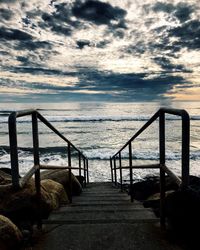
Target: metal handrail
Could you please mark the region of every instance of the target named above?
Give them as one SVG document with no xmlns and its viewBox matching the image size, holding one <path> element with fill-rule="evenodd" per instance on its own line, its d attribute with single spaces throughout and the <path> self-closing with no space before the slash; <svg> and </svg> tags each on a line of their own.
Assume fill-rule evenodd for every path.
<svg viewBox="0 0 200 250">
<path fill-rule="evenodd" d="M 128 168 L 130 171 L 130 185 L 131 201 L 133 201 L 132 189 L 133 187 L 133 168 L 139 168 L 143 169 L 146 168 L 156 168 L 160 169 L 160 221 L 161 225 L 164 226 L 165 224 L 165 176 L 166 172 L 182 189 L 188 187 L 189 183 L 189 156 L 190 134 L 190 119 L 189 115 L 186 111 L 181 109 L 161 108 L 142 126 L 142 128 L 137 131 L 111 158 L 110 156 L 111 177 L 113 182 L 117 185 L 117 170 L 120 169 L 120 184 L 122 190 L 122 170 Z M 180 116 L 182 120 L 182 177 L 181 179 L 170 170 L 165 164 L 165 114 L 169 114 L 173 115 Z M 159 149 L 160 159 L 159 164 L 144 165 L 138 166 L 133 166 L 132 159 L 132 142 L 158 118 L 159 118 Z M 129 150 L 129 166 L 122 166 L 122 160 L 121 153 L 127 146 Z M 120 160 L 119 161 L 119 167 L 116 167 L 116 159 Z"/>
<path fill-rule="evenodd" d="M 64 136 L 47 120 L 36 110 L 23 110 L 21 111 L 12 112 L 9 116 L 8 120 L 9 130 L 10 152 L 11 162 L 12 184 L 15 189 L 22 188 L 35 173 L 35 182 L 38 205 L 39 207 L 41 197 L 40 186 L 40 169 L 68 169 L 69 173 L 69 199 L 72 203 L 72 192 L 71 169 L 79 169 L 79 175 L 81 175 L 83 169 L 85 180 L 85 186 L 87 181 L 89 184 L 88 162 L 88 158 L 76 147 Z M 54 166 L 54 167 L 46 165 L 45 166 L 40 164 L 39 147 L 38 121 L 39 119 L 43 123 L 49 128 L 57 135 L 63 140 L 67 143 L 68 166 Z M 17 133 L 17 118 L 27 116 L 32 115 L 32 126 L 33 146 L 34 166 L 21 178 L 19 178 L 19 165 L 18 156 Z M 71 160 L 71 147 L 78 153 L 78 161 L 79 159 L 78 167 L 72 167 Z M 41 225 L 41 216 L 38 220 L 38 225 L 42 226 Z M 83 159 L 83 167 L 80 165 Z"/>
</svg>

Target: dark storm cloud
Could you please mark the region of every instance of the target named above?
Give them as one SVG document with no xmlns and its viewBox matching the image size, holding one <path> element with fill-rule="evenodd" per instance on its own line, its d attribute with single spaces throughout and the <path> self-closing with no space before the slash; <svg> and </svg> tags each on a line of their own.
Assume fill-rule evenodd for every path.
<svg viewBox="0 0 200 250">
<path fill-rule="evenodd" d="M 79 49 L 82 49 L 86 46 L 90 46 L 90 41 L 86 40 L 78 40 L 80 41 L 76 41 L 76 43 Z"/>
<path fill-rule="evenodd" d="M 179 64 L 174 64 L 169 60 L 171 59 L 161 56 L 159 57 L 155 57 L 154 60 L 162 69 L 166 71 L 179 72 L 191 72 L 191 71 L 186 69 L 183 65 Z"/>
<path fill-rule="evenodd" d="M 169 14 L 171 13 L 174 16 L 181 22 L 184 22 L 190 19 L 190 17 L 194 9 L 195 8 L 191 5 L 190 4 L 181 2 L 175 5 L 170 3 L 161 2 L 157 2 L 152 8 L 154 12 L 165 12 Z"/>
<path fill-rule="evenodd" d="M 83 1 L 77 0 L 71 4 L 67 3 L 53 3 L 55 10 L 51 13 L 44 13 L 41 15 L 43 22 L 39 23 L 40 27 L 49 27 L 54 32 L 68 36 L 72 33 L 74 29 L 83 29 L 87 26 L 87 22 L 91 22 L 97 25 L 106 25 L 110 28 L 118 29 L 116 32 L 116 36 L 123 36 L 123 32 L 119 30 L 127 28 L 126 27 L 125 19 L 126 11 L 118 7 L 114 7 L 108 3 L 97 1 Z M 77 19 L 73 19 L 74 16 Z M 114 24 L 111 22 L 114 21 Z"/>
<path fill-rule="evenodd" d="M 186 47 L 189 49 L 200 49 L 200 20 L 191 20 L 175 28 L 173 28 L 169 31 L 169 35 L 172 36 L 179 38 L 179 41 L 174 42 L 174 45 L 177 46 L 182 47 Z"/>
<path fill-rule="evenodd" d="M 158 2 L 152 7 L 153 11 L 158 12 L 162 11 L 163 12 L 169 13 L 173 11 L 174 9 L 174 5 L 170 3 L 160 2 Z"/>
<path fill-rule="evenodd" d="M 78 75 L 79 81 L 74 88 L 89 90 L 93 90 L 106 93 L 105 96 L 110 97 L 110 100 L 123 101 L 139 100 L 142 98 L 146 100 L 154 100 L 162 98 L 164 94 L 172 88 L 175 84 L 179 83 L 184 85 L 184 79 L 179 76 L 168 75 L 164 74 L 158 75 L 154 78 L 149 79 L 148 77 L 149 75 L 145 73 L 124 73 L 124 74 L 109 72 L 104 72 L 96 70 L 80 69 Z"/>
<path fill-rule="evenodd" d="M 63 15 L 56 12 L 55 12 L 51 14 L 45 13 L 42 14 L 42 18 L 44 22 L 42 22 L 39 24 L 41 28 L 50 27 L 50 28 L 53 32 L 67 36 L 71 35 L 73 27 L 71 22 L 71 24 L 68 23 L 70 23 L 66 15 Z M 76 22 L 72 23 L 75 24 L 75 23 Z M 65 20 L 64 18 L 65 16 Z"/>
<path fill-rule="evenodd" d="M 29 34 L 25 32 L 18 29 L 11 29 L 3 27 L 0 27 L 0 39 L 11 40 L 19 40 L 23 41 L 24 40 L 31 40 L 32 38 L 33 37 Z"/>
<path fill-rule="evenodd" d="M 34 75 L 66 75 L 74 75 L 75 77 L 76 73 L 64 72 L 60 70 L 51 69 L 47 68 L 39 67 L 31 67 L 27 66 L 25 67 L 12 67 L 5 69 L 8 71 L 16 73 L 22 73 L 26 74 L 26 73 L 30 74 L 30 73 Z M 25 61 L 25 58 L 23 57 L 19 57 L 17 58 L 21 61 Z"/>
<path fill-rule="evenodd" d="M 89 0 L 84 2 L 80 1 L 76 1 L 74 6 L 72 9 L 74 16 L 90 21 L 98 25 L 106 24 L 108 25 L 113 20 L 119 21 L 119 25 L 123 26 L 124 22 L 124 18 L 126 14 L 126 11 L 118 7 L 114 7 L 108 3 L 106 3 L 98 1 L 91 1 Z"/>
<path fill-rule="evenodd" d="M 50 85 L 44 82 L 32 82 L 32 83 L 24 81 L 14 81 L 3 79 L 2 80 L 5 84 L 5 86 L 18 87 L 22 89 L 30 90 L 30 94 L 27 94 L 27 100 L 30 98 L 32 89 L 38 92 L 34 94 L 35 99 L 56 101 L 77 100 L 89 101 L 93 100 L 116 101 L 129 101 L 146 100 L 148 101 L 153 100 L 157 100 L 165 98 L 164 95 L 172 89 L 174 85 L 179 84 L 184 87 L 187 84 L 183 78 L 184 77 L 177 76 L 170 74 L 157 74 L 153 79 L 148 73 L 118 73 L 102 71 L 97 69 L 84 67 L 84 68 L 77 67 L 75 71 L 52 70 L 47 68 L 37 67 L 11 67 L 9 72 L 21 73 L 25 76 L 26 74 L 50 76 L 66 76 L 78 78 L 77 82 L 71 85 L 67 84 L 66 86 Z M 27 58 L 18 57 L 18 60 L 24 61 Z M 168 62 L 163 59 L 163 64 Z M 162 60 L 158 58 L 157 60 Z"/>
<path fill-rule="evenodd" d="M 0 8 L 0 20 L 4 19 L 5 20 L 10 20 L 12 18 L 13 14 L 13 12 L 12 11 L 8 9 Z"/>
<path fill-rule="evenodd" d="M 27 40 L 29 41 L 21 41 L 17 46 L 16 44 L 15 49 L 19 50 L 23 49 L 30 50 L 36 50 L 41 48 L 44 49 L 50 50 L 52 47 L 52 46 L 49 42 L 43 41 L 31 40 Z"/>
<path fill-rule="evenodd" d="M 0 4 L 3 3 L 13 3 L 18 1 L 16 0 L 0 0 Z"/>
<path fill-rule="evenodd" d="M 181 3 L 177 4 L 175 13 L 173 14 L 181 21 L 179 22 L 184 22 L 190 19 L 191 17 L 192 12 L 194 11 L 194 7 L 193 6 L 186 3 Z"/>
</svg>

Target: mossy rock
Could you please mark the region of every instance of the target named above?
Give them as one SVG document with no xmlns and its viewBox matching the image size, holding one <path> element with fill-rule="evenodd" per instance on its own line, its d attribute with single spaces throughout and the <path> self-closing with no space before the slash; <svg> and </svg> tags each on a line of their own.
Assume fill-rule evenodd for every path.
<svg viewBox="0 0 200 250">
<path fill-rule="evenodd" d="M 6 217 L 2 215 L 0 215 L 0 249 L 3 250 L 8 250 L 19 249 L 20 245 L 22 241 L 22 234 L 18 228 L 11 220 Z"/>
<path fill-rule="evenodd" d="M 50 179 L 59 183 L 62 184 L 65 189 L 68 195 L 69 193 L 70 188 L 69 177 L 69 171 L 67 170 L 46 170 L 41 172 L 41 180 Z M 82 191 L 82 187 L 80 183 L 75 176 L 71 172 L 72 190 L 72 195 L 80 195 Z"/>
</svg>

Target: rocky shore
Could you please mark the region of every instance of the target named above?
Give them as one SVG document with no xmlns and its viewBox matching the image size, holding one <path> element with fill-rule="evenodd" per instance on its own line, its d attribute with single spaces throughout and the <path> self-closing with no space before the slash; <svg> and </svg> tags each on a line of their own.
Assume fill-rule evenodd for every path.
<svg viewBox="0 0 200 250">
<path fill-rule="evenodd" d="M 37 222 L 39 210 L 43 219 L 47 219 L 51 211 L 59 208 L 61 204 L 65 204 L 69 203 L 69 174 L 68 170 L 49 170 L 41 172 L 41 194 L 40 211 L 38 207 L 34 178 L 31 178 L 24 187 L 23 189 L 18 190 L 14 190 L 11 183 L 11 175 L 9 169 L 0 169 L 0 249 L 3 250 L 18 249 L 32 239 L 33 227 Z M 76 177 L 72 173 L 72 195 L 79 195 L 82 191 L 82 186 Z"/>
<path fill-rule="evenodd" d="M 166 194 L 165 203 L 166 223 L 166 227 L 168 235 L 170 240 L 178 242 L 181 245 L 186 249 L 190 250 L 194 249 L 196 250 L 199 243 L 200 208 L 200 178 L 195 176 L 190 176 L 190 183 L 188 187 L 183 189 L 179 187 L 169 178 L 171 177 L 166 176 Z M 135 199 L 143 202 L 144 207 L 152 208 L 158 218 L 160 216 L 159 212 L 160 202 L 160 183 L 159 176 L 148 176 L 142 181 L 140 181 L 133 184 L 132 194 Z"/>
</svg>

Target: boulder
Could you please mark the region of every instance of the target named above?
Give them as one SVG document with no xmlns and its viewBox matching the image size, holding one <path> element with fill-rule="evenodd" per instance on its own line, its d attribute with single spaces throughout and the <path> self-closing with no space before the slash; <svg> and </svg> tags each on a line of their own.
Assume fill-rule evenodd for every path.
<svg viewBox="0 0 200 250">
<path fill-rule="evenodd" d="M 133 184 L 132 192 L 133 196 L 134 199 L 142 201 L 148 199 L 148 197 L 156 193 L 159 193 L 160 191 L 160 177 L 158 176 L 147 176 L 143 181 L 137 182 Z M 166 185 L 166 191 L 171 190 L 176 190 L 178 189 L 178 185 L 168 176 L 167 175 L 165 179 Z"/>
<path fill-rule="evenodd" d="M 143 202 L 143 206 L 147 208 L 152 208 L 154 212 L 157 217 L 160 217 L 160 193 L 156 193 L 154 194 L 147 198 L 148 199 Z M 174 192 L 174 190 L 168 190 L 170 191 L 166 191 L 165 196 L 166 194 L 166 197 L 170 194 Z"/>
<path fill-rule="evenodd" d="M 46 202 L 48 201 L 52 210 L 54 209 L 58 209 L 61 203 L 62 204 L 68 204 L 69 202 L 69 200 L 66 192 L 62 184 L 59 183 L 49 179 L 46 179 L 41 181 L 41 189 L 42 189 L 49 194 L 47 198 L 46 196 Z"/>
<path fill-rule="evenodd" d="M 22 235 L 20 231 L 17 227 L 11 220 L 6 217 L 2 215 L 0 215 L 0 249 L 3 250 L 8 250 L 19 249 L 19 247 L 22 241 Z"/>
<path fill-rule="evenodd" d="M 183 189 L 178 190 L 171 194 L 166 197 L 166 214 L 168 221 L 168 226 L 172 233 L 176 239 L 183 240 L 188 243 L 191 249 L 197 249 L 195 247 L 199 240 L 199 236 L 200 214 L 200 189 L 196 190 L 190 186 L 190 187 Z"/>
<path fill-rule="evenodd" d="M 10 189 L 5 189 L 4 194 L 0 196 L 0 213 L 6 216 L 11 219 L 14 223 L 20 227 L 28 223 L 28 225 L 33 224 L 37 219 L 39 215 L 39 211 L 38 206 L 36 192 L 35 187 L 35 183 L 34 179 L 30 179 L 27 183 L 23 188 L 18 190 Z M 52 209 L 52 207 L 49 201 L 50 200 L 49 195 L 42 187 L 41 190 L 41 216 L 44 218 L 48 218 L 49 214 Z"/>
<path fill-rule="evenodd" d="M 1 167 L 0 172 L 0 185 L 5 185 L 13 183 L 12 182 L 12 177 L 9 173 L 5 172 Z"/>
<path fill-rule="evenodd" d="M 69 171 L 67 170 L 46 170 L 41 172 L 41 180 L 50 179 L 59 183 L 62 184 L 66 191 L 69 196 L 70 185 L 69 182 Z M 72 190 L 72 195 L 80 195 L 82 191 L 82 189 L 81 185 L 75 176 L 71 172 Z"/>
<path fill-rule="evenodd" d="M 1 171 L 11 176 L 12 175 L 12 171 L 11 168 L 3 167 L 1 167 L 0 170 Z M 20 178 L 21 178 L 20 174 L 19 177 Z"/>
<path fill-rule="evenodd" d="M 86 181 L 84 176 L 81 176 L 77 175 L 75 176 L 81 185 L 83 188 L 84 186 Z"/>
</svg>

